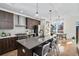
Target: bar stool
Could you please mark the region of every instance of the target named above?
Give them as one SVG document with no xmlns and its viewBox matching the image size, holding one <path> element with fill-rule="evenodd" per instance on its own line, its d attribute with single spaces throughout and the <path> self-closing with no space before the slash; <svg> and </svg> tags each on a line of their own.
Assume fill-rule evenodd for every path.
<svg viewBox="0 0 79 59">
<path fill-rule="evenodd" d="M 57 39 L 55 38 L 53 38 L 52 45 L 52 51 L 54 56 L 58 56 L 59 54 L 59 49 L 57 43 Z"/>
<path fill-rule="evenodd" d="M 46 44 L 41 47 L 36 47 L 33 53 L 33 56 L 47 56 L 48 53 L 50 49 L 50 42 Z"/>
</svg>

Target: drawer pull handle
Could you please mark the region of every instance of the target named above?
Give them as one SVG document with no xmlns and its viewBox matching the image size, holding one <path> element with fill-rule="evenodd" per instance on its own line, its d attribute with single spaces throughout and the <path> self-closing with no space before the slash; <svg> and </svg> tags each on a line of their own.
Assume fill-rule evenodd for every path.
<svg viewBox="0 0 79 59">
<path fill-rule="evenodd" d="M 22 52 L 25 53 L 25 49 L 22 49 Z"/>
</svg>

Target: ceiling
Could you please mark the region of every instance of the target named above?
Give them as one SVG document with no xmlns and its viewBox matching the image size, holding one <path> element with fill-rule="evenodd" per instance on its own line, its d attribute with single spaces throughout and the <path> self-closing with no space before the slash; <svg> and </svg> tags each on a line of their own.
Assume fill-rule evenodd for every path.
<svg viewBox="0 0 79 59">
<path fill-rule="evenodd" d="M 50 16 L 49 11 L 51 8 L 52 12 L 52 17 L 55 16 L 73 16 L 71 15 L 75 16 L 73 15 L 79 15 L 79 4 L 77 3 L 38 3 L 38 6 L 39 10 L 38 8 L 39 12 L 39 16 L 37 16 L 39 17 L 35 16 L 36 8 L 36 3 L 0 3 L 0 8 L 6 9 L 11 11 L 15 12 L 28 16 L 36 18 L 49 18 L 49 14 Z"/>
</svg>

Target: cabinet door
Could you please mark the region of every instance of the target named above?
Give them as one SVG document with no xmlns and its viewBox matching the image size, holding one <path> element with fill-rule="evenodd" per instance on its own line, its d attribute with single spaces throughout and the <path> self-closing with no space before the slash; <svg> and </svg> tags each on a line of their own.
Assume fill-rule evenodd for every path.
<svg viewBox="0 0 79 59">
<path fill-rule="evenodd" d="M 16 49 L 17 45 L 16 40 L 18 39 L 15 37 L 11 37 L 13 38 L 8 38 L 0 39 L 0 55 L 7 52 L 11 51 Z"/>
<path fill-rule="evenodd" d="M 3 41 L 2 45 L 3 53 L 6 53 L 8 50 L 8 46 L 9 48 L 8 43 L 9 43 L 7 38 L 3 39 L 2 43 Z"/>
<path fill-rule="evenodd" d="M 0 54 L 2 54 L 6 52 L 8 48 L 7 42 L 8 43 L 7 39 L 0 39 Z"/>
<path fill-rule="evenodd" d="M 16 38 L 9 38 L 9 46 L 10 50 L 14 50 L 16 47 Z"/>
<path fill-rule="evenodd" d="M 39 25 L 40 23 L 40 21 L 34 19 L 28 18 L 26 18 L 26 28 L 33 29 L 34 24 L 35 25 Z"/>
<path fill-rule="evenodd" d="M 3 22 L 4 20 L 3 21 L 4 17 L 4 12 L 0 10 L 0 22 Z"/>
<path fill-rule="evenodd" d="M 3 50 L 3 41 L 4 40 L 0 39 L 0 54 L 2 54 Z"/>
<path fill-rule="evenodd" d="M 0 10 L 0 29 L 13 29 L 13 15 L 14 14 L 10 13 L 3 11 Z"/>
</svg>

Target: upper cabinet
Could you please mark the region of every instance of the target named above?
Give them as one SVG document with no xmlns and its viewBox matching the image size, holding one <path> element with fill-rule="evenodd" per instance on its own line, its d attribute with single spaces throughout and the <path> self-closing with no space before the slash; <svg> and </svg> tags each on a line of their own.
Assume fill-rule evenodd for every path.
<svg viewBox="0 0 79 59">
<path fill-rule="evenodd" d="M 14 25 L 13 20 L 13 14 L 11 13 L 0 10 L 0 29 L 13 29 L 13 23 Z"/>
<path fill-rule="evenodd" d="M 26 28 L 31 29 L 33 29 L 33 26 L 41 24 L 40 23 L 40 21 L 34 19 L 28 18 L 26 18 Z"/>
</svg>

